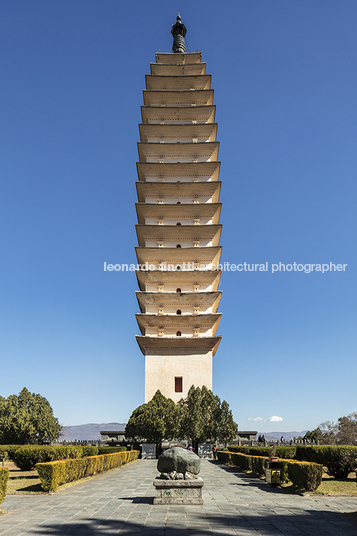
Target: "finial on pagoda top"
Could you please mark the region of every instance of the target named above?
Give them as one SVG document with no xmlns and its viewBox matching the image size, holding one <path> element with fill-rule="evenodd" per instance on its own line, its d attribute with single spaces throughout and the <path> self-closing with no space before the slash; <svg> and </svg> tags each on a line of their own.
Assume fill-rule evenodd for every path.
<svg viewBox="0 0 357 536">
<path fill-rule="evenodd" d="M 173 42 L 172 51 L 175 53 L 185 53 L 185 37 L 187 30 L 185 26 L 181 21 L 180 13 L 179 12 L 176 18 L 176 23 L 172 26 L 171 33 L 173 37 Z"/>
</svg>

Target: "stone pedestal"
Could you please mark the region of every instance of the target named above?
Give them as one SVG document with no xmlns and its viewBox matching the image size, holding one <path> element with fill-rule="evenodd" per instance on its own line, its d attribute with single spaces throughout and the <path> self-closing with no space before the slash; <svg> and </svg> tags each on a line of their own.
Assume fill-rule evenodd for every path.
<svg viewBox="0 0 357 536">
<path fill-rule="evenodd" d="M 153 484 L 156 489 L 156 497 L 153 502 L 153 504 L 168 504 L 201 505 L 203 504 L 202 494 L 203 480 L 199 478 L 192 480 L 165 480 L 158 478 L 153 481 Z"/>
</svg>

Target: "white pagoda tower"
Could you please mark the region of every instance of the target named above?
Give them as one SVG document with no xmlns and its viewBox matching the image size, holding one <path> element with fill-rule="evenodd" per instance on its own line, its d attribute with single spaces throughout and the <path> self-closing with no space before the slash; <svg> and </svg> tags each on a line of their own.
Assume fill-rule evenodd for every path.
<svg viewBox="0 0 357 536">
<path fill-rule="evenodd" d="M 137 270 L 139 289 L 137 295 L 140 311 L 136 316 L 141 334 L 136 339 L 145 358 L 145 402 L 149 401 L 158 389 L 167 397 L 177 401 L 186 395 L 191 385 L 212 389 L 212 358 L 216 352 L 221 338 L 216 335 L 221 314 L 217 312 L 221 295 L 218 289 L 221 273 L 218 269 L 221 252 L 220 242 L 221 226 L 219 222 L 221 207 L 219 201 L 220 189 L 217 132 L 211 75 L 205 74 L 206 64 L 201 62 L 201 53 L 185 53 L 185 38 L 186 30 L 179 15 L 171 32 L 174 39 L 172 53 L 156 53 L 156 63 L 151 64 L 151 74 L 146 76 L 140 133 L 137 189 L 138 199 L 136 206 L 138 219 L 137 232 L 139 246 L 135 249 L 141 269 Z"/>
</svg>

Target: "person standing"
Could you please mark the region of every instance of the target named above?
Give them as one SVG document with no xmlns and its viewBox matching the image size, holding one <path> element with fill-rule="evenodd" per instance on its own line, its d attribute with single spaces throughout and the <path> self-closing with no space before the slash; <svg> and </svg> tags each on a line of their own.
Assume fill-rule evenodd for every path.
<svg viewBox="0 0 357 536">
<path fill-rule="evenodd" d="M 212 449 L 214 461 L 215 460 L 217 459 L 217 450 L 216 445 L 213 445 Z"/>
</svg>

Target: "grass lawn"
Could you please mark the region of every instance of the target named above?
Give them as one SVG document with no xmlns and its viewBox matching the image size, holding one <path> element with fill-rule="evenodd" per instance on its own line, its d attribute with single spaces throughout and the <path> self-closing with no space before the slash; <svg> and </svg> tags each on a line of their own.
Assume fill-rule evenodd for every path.
<svg viewBox="0 0 357 536">
<path fill-rule="evenodd" d="M 341 480 L 335 479 L 324 473 L 322 479 L 320 486 L 313 492 L 310 491 L 308 492 L 301 490 L 296 489 L 291 482 L 282 485 L 283 488 L 289 488 L 293 491 L 296 491 L 310 494 L 321 495 L 325 495 L 336 496 L 340 495 L 357 496 L 357 480 L 352 472 L 346 480 Z"/>
<path fill-rule="evenodd" d="M 36 470 L 28 471 L 22 471 L 10 460 L 5 463 L 5 467 L 9 469 L 10 473 L 8 482 L 7 487 L 7 495 L 21 494 L 38 493 L 45 493 L 41 486 L 41 482 L 39 478 Z"/>
<path fill-rule="evenodd" d="M 19 494 L 38 493 L 45 493 L 41 486 L 41 482 L 36 471 L 33 471 L 33 476 L 23 476 L 25 477 L 18 476 L 9 478 L 7 488 L 7 495 Z"/>
<path fill-rule="evenodd" d="M 7 491 L 6 495 L 23 494 L 47 494 L 48 492 L 44 491 L 41 485 L 41 481 L 36 471 L 33 471 L 34 475 L 32 476 L 9 478 L 7 487 Z M 99 476 L 101 474 L 97 474 L 82 478 L 81 479 L 66 483 L 58 487 L 57 492 L 68 488 L 74 486 L 83 482 Z"/>
<path fill-rule="evenodd" d="M 346 496 L 357 496 L 357 473 L 350 473 L 346 480 L 341 480 L 335 479 L 326 473 L 323 473 L 322 481 L 319 487 L 314 492 L 298 489 L 290 482 L 281 484 L 282 488 L 293 493 L 297 492 L 311 495 L 315 495 Z M 243 471 L 246 473 L 255 476 L 251 471 Z M 260 479 L 265 481 L 265 477 L 261 476 Z"/>
<path fill-rule="evenodd" d="M 357 495 L 357 479 L 338 480 L 330 478 L 325 478 L 323 477 L 320 485 L 313 494 L 322 495 Z"/>
</svg>

